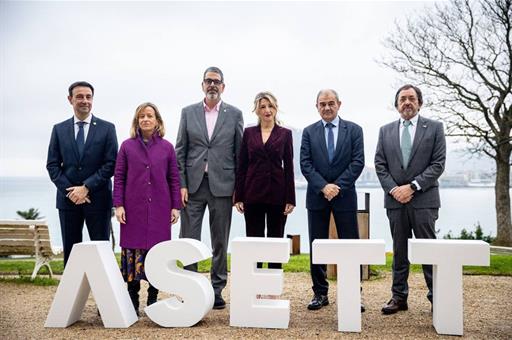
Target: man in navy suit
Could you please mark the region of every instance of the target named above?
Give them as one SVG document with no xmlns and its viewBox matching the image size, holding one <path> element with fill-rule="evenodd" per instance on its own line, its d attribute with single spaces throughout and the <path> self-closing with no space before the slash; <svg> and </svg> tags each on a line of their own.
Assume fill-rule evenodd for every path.
<svg viewBox="0 0 512 340">
<path fill-rule="evenodd" d="M 112 200 L 110 179 L 113 175 L 118 146 L 115 128 L 113 124 L 95 117 L 91 113 L 94 91 L 93 85 L 80 80 L 70 85 L 68 99 L 74 110 L 74 116 L 54 126 L 49 145 L 47 161 L 47 168 L 50 178 L 57 188 L 56 204 L 59 214 L 64 250 L 64 264 L 66 264 L 70 253 L 74 244 L 82 242 L 82 229 L 85 221 L 91 240 L 108 240 L 109 236 Z"/>
<path fill-rule="evenodd" d="M 364 157 L 363 134 L 361 127 L 352 122 L 340 119 L 338 112 L 341 104 L 338 94 L 332 88 L 318 92 L 316 106 L 322 119 L 304 129 L 300 153 L 300 162 L 301 170 L 308 183 L 306 199 L 306 207 L 308 211 L 308 222 L 310 250 L 315 239 L 327 239 L 329 235 L 329 224 L 331 212 L 333 214 L 338 235 L 342 239 L 359 239 L 357 216 L 357 197 L 355 187 L 355 183 L 364 168 Z M 319 309 L 328 304 L 328 283 L 326 279 L 326 266 L 313 264 L 310 256 L 310 264 L 314 296 L 307 308 L 311 310 Z M 360 309 L 364 311 L 362 304 Z"/>
</svg>

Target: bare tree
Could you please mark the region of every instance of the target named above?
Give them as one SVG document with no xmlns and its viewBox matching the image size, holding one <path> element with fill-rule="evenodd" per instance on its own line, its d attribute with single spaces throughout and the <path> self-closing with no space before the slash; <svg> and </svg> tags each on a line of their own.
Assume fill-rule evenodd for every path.
<svg viewBox="0 0 512 340">
<path fill-rule="evenodd" d="M 465 141 L 470 152 L 485 155 L 495 160 L 496 169 L 495 195 L 497 219 L 497 236 L 495 244 L 512 246 L 511 204 L 509 191 L 512 142 L 511 134 L 512 116 L 512 0 L 453 0 L 446 4 L 442 4 L 426 10 L 423 14 L 410 18 L 404 23 L 396 23 L 396 30 L 385 40 L 385 45 L 390 51 L 390 55 L 382 64 L 400 73 L 406 79 L 425 88 L 429 94 L 429 107 L 445 124 L 447 135 L 456 137 Z"/>
</svg>

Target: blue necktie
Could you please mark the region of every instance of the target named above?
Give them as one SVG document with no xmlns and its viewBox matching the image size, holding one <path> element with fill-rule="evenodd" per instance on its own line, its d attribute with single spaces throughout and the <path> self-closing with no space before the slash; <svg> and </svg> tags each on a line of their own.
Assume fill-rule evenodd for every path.
<svg viewBox="0 0 512 340">
<path fill-rule="evenodd" d="M 86 124 L 86 123 L 82 121 L 75 123 L 77 124 L 79 129 L 77 134 L 76 141 L 77 146 L 79 153 L 80 158 L 82 157 L 84 149 L 85 142 L 84 131 L 84 124 Z"/>
<path fill-rule="evenodd" d="M 334 125 L 330 122 L 325 125 L 328 130 L 327 143 L 327 147 L 329 162 L 332 162 L 332 160 L 334 156 L 334 136 L 333 129 Z"/>
<path fill-rule="evenodd" d="M 403 123 L 404 126 L 402 134 L 401 143 L 401 149 L 403 160 L 403 162 L 404 168 L 407 168 L 411 152 L 412 146 L 411 136 L 409 132 L 409 126 L 413 124 L 408 120 L 404 120 Z"/>
</svg>

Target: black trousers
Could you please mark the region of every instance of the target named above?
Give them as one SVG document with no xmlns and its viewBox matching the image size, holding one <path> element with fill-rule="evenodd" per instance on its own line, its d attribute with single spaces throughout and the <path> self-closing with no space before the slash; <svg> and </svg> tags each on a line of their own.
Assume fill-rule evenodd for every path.
<svg viewBox="0 0 512 340">
<path fill-rule="evenodd" d="M 329 226 L 331 210 L 333 214 L 339 240 L 340 239 L 359 239 L 359 235 L 357 219 L 357 211 L 333 211 L 330 209 L 324 209 L 322 210 L 308 210 L 308 227 L 309 231 L 310 259 L 310 268 L 313 285 L 312 289 L 315 295 L 327 295 L 328 291 L 328 283 L 326 279 L 326 265 L 322 264 L 312 264 L 312 244 L 315 239 L 329 239 Z"/>
<path fill-rule="evenodd" d="M 91 211 L 81 208 L 82 209 L 66 210 L 59 210 L 59 216 L 61 228 L 61 233 L 63 242 L 64 258 L 64 267 L 66 264 L 74 244 L 82 242 L 82 233 L 84 222 L 86 223 L 90 240 L 92 241 L 103 240 L 109 240 L 110 232 L 111 209 L 96 211 Z"/>
<path fill-rule="evenodd" d="M 425 239 L 435 239 L 435 222 L 438 217 L 438 209 L 416 209 L 409 204 L 405 204 L 402 208 L 396 209 L 388 209 L 387 214 L 390 224 L 391 233 L 393 240 L 393 259 L 392 270 L 393 274 L 392 293 L 393 298 L 398 301 L 407 301 L 408 295 L 408 284 L 407 282 L 409 274 L 408 245 L 408 239 L 411 238 L 413 233 L 416 238 Z M 428 290 L 427 298 L 432 302 L 432 265 L 423 265 L 423 271 Z"/>
<path fill-rule="evenodd" d="M 246 224 L 246 235 L 249 237 L 265 237 L 265 223 L 267 232 L 266 237 L 282 238 L 284 236 L 284 232 L 287 216 L 283 214 L 286 205 L 258 204 L 254 204 L 244 203 L 244 216 Z M 267 268 L 275 268 L 279 269 L 283 267 L 281 263 L 269 263 Z M 262 268 L 262 263 L 258 263 L 258 268 Z"/>
</svg>

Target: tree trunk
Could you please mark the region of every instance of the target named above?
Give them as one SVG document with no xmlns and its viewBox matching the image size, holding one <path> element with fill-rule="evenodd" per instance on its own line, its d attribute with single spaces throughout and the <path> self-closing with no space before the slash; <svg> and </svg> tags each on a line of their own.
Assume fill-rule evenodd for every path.
<svg viewBox="0 0 512 340">
<path fill-rule="evenodd" d="M 496 158 L 496 166 L 497 172 L 496 172 L 495 195 L 496 205 L 497 227 L 497 236 L 494 244 L 496 245 L 512 247 L 512 227 L 511 214 L 510 187 L 510 157 L 511 153 L 507 144 L 497 152 L 502 156 Z"/>
</svg>

